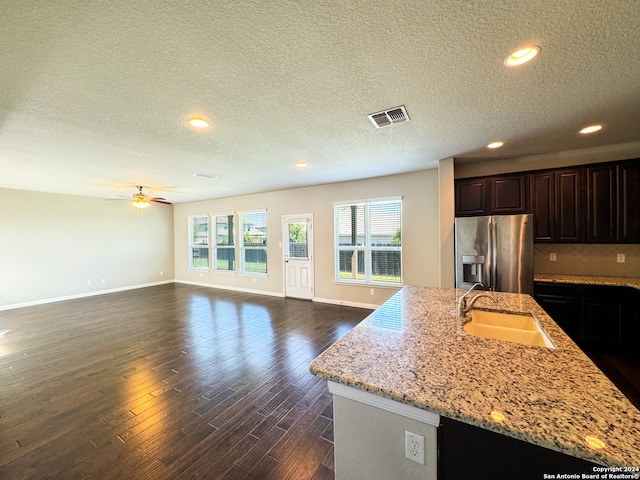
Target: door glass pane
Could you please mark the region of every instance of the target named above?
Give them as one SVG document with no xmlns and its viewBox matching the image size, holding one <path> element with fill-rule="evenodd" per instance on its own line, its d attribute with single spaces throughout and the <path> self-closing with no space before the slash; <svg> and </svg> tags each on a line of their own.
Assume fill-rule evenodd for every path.
<svg viewBox="0 0 640 480">
<path fill-rule="evenodd" d="M 307 222 L 292 222 L 288 224 L 288 256 L 291 258 L 308 258 Z"/>
</svg>

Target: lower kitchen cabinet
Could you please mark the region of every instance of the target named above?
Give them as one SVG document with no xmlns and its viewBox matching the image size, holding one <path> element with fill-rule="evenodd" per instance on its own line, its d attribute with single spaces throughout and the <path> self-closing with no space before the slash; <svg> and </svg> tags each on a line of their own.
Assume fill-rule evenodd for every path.
<svg viewBox="0 0 640 480">
<path fill-rule="evenodd" d="M 581 336 L 581 320 L 580 315 L 579 286 L 569 284 L 547 283 L 536 282 L 534 287 L 536 300 L 551 317 L 574 341 Z"/>
<path fill-rule="evenodd" d="M 593 351 L 625 354 L 629 353 L 637 355 L 640 345 L 640 290 L 624 287 L 581 285 L 535 282 L 535 299 L 545 310 L 565 331 L 572 339 L 582 347 Z"/>
<path fill-rule="evenodd" d="M 438 430 L 438 480 L 481 479 L 499 480 L 503 479 L 538 480 L 545 478 L 543 474 L 593 474 L 593 463 L 487 430 L 443 417 L 440 417 L 441 424 Z"/>
</svg>

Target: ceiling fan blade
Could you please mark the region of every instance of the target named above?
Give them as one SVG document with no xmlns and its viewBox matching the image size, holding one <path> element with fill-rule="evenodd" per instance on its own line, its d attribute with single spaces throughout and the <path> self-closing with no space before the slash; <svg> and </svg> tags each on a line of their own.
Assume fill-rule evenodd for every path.
<svg viewBox="0 0 640 480">
<path fill-rule="evenodd" d="M 150 198 L 149 201 L 154 203 L 158 203 L 162 204 L 171 205 L 171 202 L 165 201 L 164 199 L 154 198 Z"/>
</svg>

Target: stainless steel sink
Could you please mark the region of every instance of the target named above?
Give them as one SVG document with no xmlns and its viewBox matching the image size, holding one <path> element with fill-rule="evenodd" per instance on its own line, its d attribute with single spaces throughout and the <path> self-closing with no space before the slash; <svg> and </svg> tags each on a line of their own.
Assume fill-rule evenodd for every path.
<svg viewBox="0 0 640 480">
<path fill-rule="evenodd" d="M 462 327 L 469 334 L 482 338 L 487 338 L 517 343 L 526 345 L 539 346 L 555 349 L 555 345 L 548 335 L 542 328 L 533 316 L 525 314 L 517 314 L 478 310 L 470 310 L 471 320 Z"/>
</svg>

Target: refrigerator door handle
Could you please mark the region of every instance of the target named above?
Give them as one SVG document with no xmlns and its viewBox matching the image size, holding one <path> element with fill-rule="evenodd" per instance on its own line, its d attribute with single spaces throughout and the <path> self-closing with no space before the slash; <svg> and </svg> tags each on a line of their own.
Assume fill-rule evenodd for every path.
<svg viewBox="0 0 640 480">
<path fill-rule="evenodd" d="M 492 234 L 491 247 L 492 251 L 491 274 L 491 283 L 490 290 L 493 291 L 497 290 L 498 278 L 497 262 L 498 256 L 498 247 L 497 249 L 498 233 L 497 235 L 498 224 L 491 222 Z"/>
<path fill-rule="evenodd" d="M 485 283 L 485 287 L 489 290 L 493 290 L 493 278 L 494 274 L 493 270 L 493 266 L 495 259 L 494 255 L 493 242 L 493 224 L 490 218 L 487 224 L 487 271 L 486 269 L 487 276 L 487 280 Z"/>
</svg>

